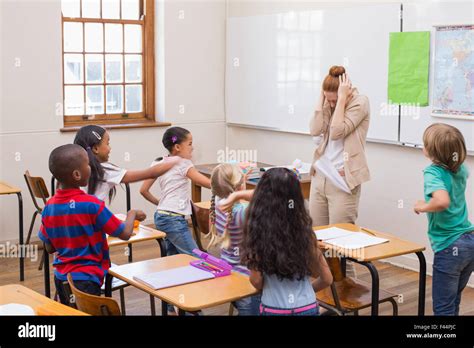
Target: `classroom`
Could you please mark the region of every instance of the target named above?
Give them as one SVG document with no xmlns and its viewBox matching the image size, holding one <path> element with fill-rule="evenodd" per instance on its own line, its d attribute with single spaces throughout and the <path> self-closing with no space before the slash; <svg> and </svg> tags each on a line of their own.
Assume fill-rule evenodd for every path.
<svg viewBox="0 0 474 348">
<path fill-rule="evenodd" d="M 410 1 L 172 0 L 0 0 L 1 70 L 0 107 L 0 315 L 234 316 L 297 315 L 350 317 L 355 316 L 474 316 L 474 310 L 474 77 L 474 5 L 472 1 L 414 0 Z"/>
</svg>

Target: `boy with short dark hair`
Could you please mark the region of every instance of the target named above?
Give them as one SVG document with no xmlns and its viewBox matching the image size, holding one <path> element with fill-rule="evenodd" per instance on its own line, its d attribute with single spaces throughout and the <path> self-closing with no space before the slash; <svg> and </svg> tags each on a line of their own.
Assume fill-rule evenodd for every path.
<svg viewBox="0 0 474 348">
<path fill-rule="evenodd" d="M 50 253 L 57 252 L 53 263 L 56 287 L 62 303 L 68 304 L 69 300 L 63 288 L 63 282 L 67 280 L 67 275 L 71 273 L 74 284 L 79 290 L 94 295 L 100 296 L 102 284 L 106 273 L 110 266 L 109 252 L 106 234 L 125 240 L 129 239 L 133 232 L 133 223 L 135 219 L 142 221 L 147 217 L 142 211 L 132 210 L 128 212 L 126 221 L 122 222 L 109 211 L 104 202 L 93 196 L 87 194 L 79 188 L 87 185 L 91 172 L 87 153 L 80 145 L 69 144 L 58 147 L 51 152 L 49 160 L 49 169 L 59 184 L 59 188 L 56 193 L 47 203 L 42 214 L 42 222 L 38 236 L 44 242 L 46 250 Z"/>
</svg>

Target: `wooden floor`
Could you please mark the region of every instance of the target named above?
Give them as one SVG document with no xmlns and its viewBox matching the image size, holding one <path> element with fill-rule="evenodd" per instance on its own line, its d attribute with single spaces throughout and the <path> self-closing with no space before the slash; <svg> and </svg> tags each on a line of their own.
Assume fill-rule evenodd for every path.
<svg viewBox="0 0 474 348">
<path fill-rule="evenodd" d="M 386 263 L 376 262 L 375 264 L 379 273 L 381 287 L 394 293 L 403 295 L 403 303 L 399 303 L 399 315 L 416 315 L 418 299 L 418 273 L 390 265 Z M 150 308 L 149 295 L 132 287 L 125 288 L 126 308 L 127 315 L 150 315 Z M 25 260 L 25 281 L 21 284 L 44 294 L 43 272 L 38 270 L 39 261 Z M 19 283 L 18 268 L 18 259 L 6 258 L 0 258 L 0 285 Z M 133 248 L 134 261 L 139 261 L 159 257 L 160 253 L 158 245 L 154 240 L 137 244 Z M 474 289 L 466 288 L 463 293 L 460 315 L 474 315 Z M 112 262 L 119 264 L 127 263 L 127 257 L 123 248 L 119 247 L 111 249 Z M 225 304 L 220 306 L 203 310 L 204 315 L 228 315 L 229 305 Z M 426 315 L 432 315 L 431 294 L 431 277 L 427 276 L 426 305 Z M 362 266 L 356 264 L 357 278 L 370 282 L 370 273 Z M 391 315 L 391 305 L 387 303 L 380 306 L 380 315 Z M 161 302 L 157 299 L 156 304 L 157 314 L 161 313 Z M 370 315 L 370 309 L 360 311 L 360 315 Z M 113 297 L 119 300 L 118 292 L 114 292 Z M 51 288 L 54 295 L 54 283 Z"/>
</svg>

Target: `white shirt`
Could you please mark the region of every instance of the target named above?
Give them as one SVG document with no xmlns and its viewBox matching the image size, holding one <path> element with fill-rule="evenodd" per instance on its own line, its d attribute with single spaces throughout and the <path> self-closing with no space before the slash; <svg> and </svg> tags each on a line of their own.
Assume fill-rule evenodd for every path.
<svg viewBox="0 0 474 348">
<path fill-rule="evenodd" d="M 106 202 L 109 195 L 109 191 L 115 186 L 120 184 L 127 171 L 127 170 L 116 166 L 110 163 L 103 163 L 101 164 L 104 169 L 104 175 L 103 182 L 98 182 L 94 195 L 99 199 Z M 87 192 L 87 185 L 84 189 L 85 192 Z"/>
<path fill-rule="evenodd" d="M 331 162 L 338 171 L 344 167 L 344 159 L 343 155 L 344 149 L 344 140 L 342 137 L 341 139 L 333 140 L 329 139 L 324 154 Z"/>
<path fill-rule="evenodd" d="M 188 170 L 193 167 L 193 163 L 188 159 L 183 159 L 164 174 L 157 178 L 157 181 L 160 187 L 161 193 L 160 200 L 156 210 L 164 210 L 185 215 L 189 215 L 192 213 L 190 201 L 191 199 L 191 190 L 190 181 L 187 175 Z M 153 161 L 151 165 L 152 166 L 167 160 L 167 156 L 161 161 Z"/>
</svg>

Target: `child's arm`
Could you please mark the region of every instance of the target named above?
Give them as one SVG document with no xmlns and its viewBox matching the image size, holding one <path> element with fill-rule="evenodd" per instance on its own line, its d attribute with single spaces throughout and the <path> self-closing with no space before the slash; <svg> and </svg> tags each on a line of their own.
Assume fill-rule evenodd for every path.
<svg viewBox="0 0 474 348">
<path fill-rule="evenodd" d="M 439 212 L 444 210 L 449 207 L 451 202 L 448 192 L 444 190 L 436 190 L 431 194 L 432 198 L 427 202 L 420 200 L 415 203 L 414 211 L 418 214 L 428 212 Z"/>
<path fill-rule="evenodd" d="M 44 242 L 44 246 L 47 253 L 52 254 L 56 252 L 55 248 L 53 247 L 51 243 L 47 242 Z"/>
<path fill-rule="evenodd" d="M 172 156 L 167 160 L 162 163 L 160 163 L 146 169 L 140 170 L 127 170 L 123 178 L 122 179 L 121 183 L 131 183 L 141 181 L 148 179 L 156 178 L 162 175 L 183 159 L 177 156 Z"/>
<path fill-rule="evenodd" d="M 250 282 L 257 290 L 261 291 L 263 288 L 263 278 L 261 272 L 254 270 L 250 270 L 250 274 L 249 278 Z"/>
<path fill-rule="evenodd" d="M 230 210 L 236 201 L 243 200 L 249 201 L 251 200 L 253 196 L 254 190 L 244 190 L 240 191 L 236 191 L 232 193 L 225 199 L 220 201 L 219 204 L 219 208 L 223 211 L 230 211 Z"/>
<path fill-rule="evenodd" d="M 317 263 L 315 263 L 312 272 L 312 277 L 316 278 L 312 283 L 313 288 L 315 292 L 316 292 L 330 286 L 333 281 L 333 277 L 330 269 L 321 251 L 316 244 L 316 255 Z"/>
<path fill-rule="evenodd" d="M 139 210 L 132 210 L 128 211 L 126 219 L 124 223 L 125 223 L 125 227 L 121 233 L 118 237 L 120 239 L 125 240 L 129 240 L 133 233 L 134 221 L 134 220 L 143 221 L 145 220 L 146 216 L 146 215 L 143 211 Z"/>
<path fill-rule="evenodd" d="M 187 171 L 187 172 L 186 176 L 198 185 L 210 189 L 211 187 L 210 179 L 201 173 L 193 167 Z"/>
<path fill-rule="evenodd" d="M 151 186 L 153 185 L 156 180 L 156 178 L 152 178 L 154 179 L 148 179 L 144 181 L 140 189 L 140 194 L 147 200 L 155 205 L 159 205 L 159 199 L 154 196 L 150 191 Z"/>
</svg>

